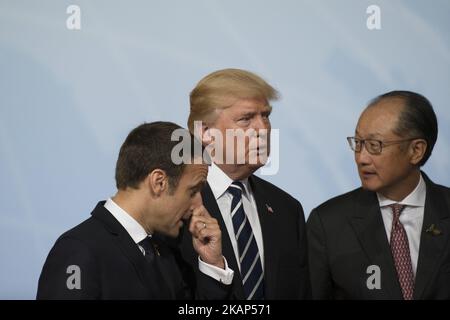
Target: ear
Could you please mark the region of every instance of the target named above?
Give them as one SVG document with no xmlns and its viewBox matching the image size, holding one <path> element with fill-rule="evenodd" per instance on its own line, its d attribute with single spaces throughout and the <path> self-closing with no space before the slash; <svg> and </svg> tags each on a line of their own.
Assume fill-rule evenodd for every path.
<svg viewBox="0 0 450 320">
<path fill-rule="evenodd" d="M 427 144 L 426 140 L 422 139 L 416 139 L 411 142 L 410 148 L 411 156 L 410 160 L 411 164 L 416 165 L 421 161 L 424 156 L 427 149 Z"/>
<path fill-rule="evenodd" d="M 208 144 L 210 140 L 209 133 L 209 128 L 207 124 L 203 120 L 201 121 L 194 121 L 193 136 L 199 141 L 201 141 L 204 146 Z"/>
<path fill-rule="evenodd" d="M 203 123 L 202 125 L 201 132 L 201 140 L 204 147 L 205 147 L 211 143 L 213 141 L 211 132 L 210 128 L 211 129 L 207 124 Z"/>
<path fill-rule="evenodd" d="M 164 170 L 159 169 L 155 169 L 148 175 L 145 181 L 150 193 L 158 197 L 163 194 L 167 189 L 168 191 L 168 179 L 167 175 Z"/>
</svg>

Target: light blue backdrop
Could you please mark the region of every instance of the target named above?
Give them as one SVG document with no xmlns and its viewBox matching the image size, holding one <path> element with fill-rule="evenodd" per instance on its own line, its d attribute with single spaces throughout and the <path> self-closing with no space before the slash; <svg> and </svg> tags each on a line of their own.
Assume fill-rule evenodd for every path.
<svg viewBox="0 0 450 320">
<path fill-rule="evenodd" d="M 34 298 L 38 279 L 45 257 L 56 239 L 62 232 L 84 220 L 98 201 L 114 194 L 114 167 L 119 148 L 128 131 L 144 121 L 169 120 L 185 125 L 189 109 L 188 94 L 200 78 L 214 70 L 230 67 L 244 68 L 260 74 L 281 92 L 283 98 L 273 106 L 272 127 L 280 129 L 281 149 L 279 173 L 266 178 L 289 192 L 303 203 L 307 216 L 312 208 L 331 197 L 359 186 L 352 154 L 344 138 L 352 134 L 359 114 L 368 100 L 381 93 L 395 89 L 407 89 L 421 92 L 433 102 L 440 124 L 439 139 L 432 157 L 424 169 L 433 180 L 450 186 L 450 37 L 450 2 L 446 0 L 421 1 L 417 0 L 337 0 L 283 1 L 277 0 L 101 1 L 34 1 L 0 0 L 0 299 Z M 81 30 L 73 31 L 66 29 L 66 7 L 76 3 L 81 9 Z M 381 30 L 368 31 L 366 8 L 374 3 L 381 8 Z"/>
</svg>

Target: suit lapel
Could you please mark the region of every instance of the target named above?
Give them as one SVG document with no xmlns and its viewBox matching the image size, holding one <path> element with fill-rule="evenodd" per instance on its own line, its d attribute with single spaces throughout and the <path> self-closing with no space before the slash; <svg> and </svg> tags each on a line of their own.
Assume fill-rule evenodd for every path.
<svg viewBox="0 0 450 320">
<path fill-rule="evenodd" d="M 123 227 L 104 206 L 104 202 L 100 202 L 94 210 L 92 216 L 101 222 L 112 235 L 112 241 L 118 246 L 134 267 L 138 276 L 144 285 L 148 290 L 150 298 L 151 297 L 159 299 L 170 296 L 164 283 L 161 283 L 162 279 L 158 279 L 158 277 L 147 261 L 146 261 L 138 247 L 131 237 Z"/>
<path fill-rule="evenodd" d="M 279 251 L 276 246 L 280 244 L 275 240 L 278 238 L 274 227 L 276 215 L 269 213 L 269 207 L 272 207 L 270 194 L 266 193 L 257 182 L 257 178 L 252 175 L 249 180 L 256 204 L 260 223 L 264 249 L 264 273 L 265 295 L 265 299 L 274 299 L 274 295 L 276 291 L 277 278 L 278 272 L 277 273 L 278 264 L 275 262 L 279 261 L 278 256 Z"/>
<path fill-rule="evenodd" d="M 421 299 L 427 286 L 432 279 L 432 275 L 434 274 L 436 269 L 440 264 L 440 258 L 447 242 L 449 230 L 445 228 L 447 225 L 445 220 L 449 217 L 448 206 L 443 198 L 433 183 L 422 172 L 426 185 L 426 198 L 424 212 L 424 220 L 421 234 L 419 254 L 417 270 L 415 282 L 414 295 L 414 299 Z M 433 225 L 442 232 L 438 235 L 433 233 L 429 230 L 431 225 Z"/>
<path fill-rule="evenodd" d="M 381 273 L 381 289 L 386 291 L 392 299 L 402 299 L 402 295 L 396 272 L 381 213 L 375 193 L 361 190 L 359 197 L 355 202 L 354 206 L 349 218 L 362 247 L 364 251 L 369 259 L 370 265 L 376 265 L 380 267 Z"/>
<path fill-rule="evenodd" d="M 220 228 L 222 232 L 222 252 L 224 257 L 226 257 L 229 267 L 234 270 L 234 278 L 238 281 L 235 281 L 235 284 L 241 284 L 237 286 L 238 290 L 239 299 L 244 299 L 244 294 L 241 277 L 239 271 L 239 269 L 235 255 L 230 238 L 220 210 L 209 183 L 206 183 L 205 187 L 203 188 L 201 192 L 203 203 L 205 207 L 212 217 L 218 221 Z"/>
</svg>

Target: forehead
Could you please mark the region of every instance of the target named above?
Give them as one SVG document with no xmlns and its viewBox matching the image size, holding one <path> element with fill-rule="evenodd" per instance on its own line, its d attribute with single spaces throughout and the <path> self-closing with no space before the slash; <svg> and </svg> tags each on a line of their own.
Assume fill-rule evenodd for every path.
<svg viewBox="0 0 450 320">
<path fill-rule="evenodd" d="M 229 108 L 224 109 L 224 112 L 231 114 L 239 113 L 262 112 L 268 111 L 272 110 L 268 103 L 265 99 L 258 99 L 254 98 L 256 99 L 239 99 L 232 104 Z"/>
<path fill-rule="evenodd" d="M 379 102 L 375 105 L 371 106 L 364 110 L 359 119 L 356 129 L 357 133 L 367 138 L 379 136 L 392 136 L 397 125 L 399 117 L 403 107 L 402 101 L 398 99 L 387 99 Z"/>
</svg>

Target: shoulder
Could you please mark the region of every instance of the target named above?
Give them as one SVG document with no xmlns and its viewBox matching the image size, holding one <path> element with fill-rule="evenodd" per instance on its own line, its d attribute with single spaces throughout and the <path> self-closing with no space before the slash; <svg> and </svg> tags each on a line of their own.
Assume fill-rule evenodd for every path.
<svg viewBox="0 0 450 320">
<path fill-rule="evenodd" d="M 430 180 L 428 181 L 431 183 L 432 189 L 435 192 L 437 192 L 441 194 L 448 199 L 450 198 L 450 188 L 442 185 L 438 184 L 435 183 Z"/>
<path fill-rule="evenodd" d="M 310 217 L 316 217 L 321 220 L 334 219 L 342 219 L 342 216 L 346 214 L 357 201 L 361 201 L 363 195 L 367 195 L 368 191 L 365 191 L 360 187 L 349 192 L 339 195 L 328 200 L 318 206 L 312 210 Z"/>
<path fill-rule="evenodd" d="M 430 192 L 430 196 L 431 194 L 433 200 L 436 201 L 442 202 L 445 207 L 450 208 L 450 188 L 439 184 L 437 184 L 432 181 L 425 175 L 425 180 L 427 187 L 427 193 Z"/>
<path fill-rule="evenodd" d="M 300 205 L 300 202 L 288 193 L 280 188 L 269 182 L 255 175 L 250 176 L 251 184 L 257 187 L 259 191 L 262 191 L 266 195 L 270 197 L 275 197 L 279 200 L 284 202 L 286 204 Z"/>
<path fill-rule="evenodd" d="M 76 226 L 69 230 L 65 232 L 59 237 L 57 241 L 64 239 L 77 239 L 84 242 L 89 243 L 94 243 L 97 239 L 103 235 L 102 229 L 104 229 L 99 221 L 93 217 L 90 217 Z"/>
<path fill-rule="evenodd" d="M 105 251 L 104 248 L 111 246 L 111 234 L 107 229 L 103 222 L 93 216 L 92 216 L 87 219 L 76 226 L 60 235 L 55 242 L 49 255 L 66 256 L 92 256 Z"/>
<path fill-rule="evenodd" d="M 91 217 L 73 228 L 63 233 L 55 242 L 49 254 L 49 257 L 54 256 L 62 257 L 65 256 L 71 257 L 75 256 L 87 256 L 92 254 L 98 244 L 99 235 L 101 232 L 99 226 L 96 226 L 97 222 Z"/>
</svg>

